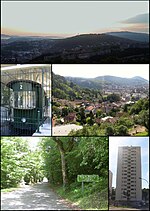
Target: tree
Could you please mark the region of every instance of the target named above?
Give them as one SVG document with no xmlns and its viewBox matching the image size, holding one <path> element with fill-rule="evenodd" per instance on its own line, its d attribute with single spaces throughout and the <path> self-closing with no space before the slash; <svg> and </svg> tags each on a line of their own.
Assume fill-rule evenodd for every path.
<svg viewBox="0 0 150 211">
<path fill-rule="evenodd" d="M 100 109 L 99 108 L 96 112 L 96 117 L 98 117 L 96 118 L 101 117 L 102 113 L 102 110 Z"/>
<path fill-rule="evenodd" d="M 78 121 L 82 123 L 80 124 L 85 124 L 86 123 L 85 110 L 84 108 L 81 108 L 78 114 L 78 118 L 79 116 Z"/>
<path fill-rule="evenodd" d="M 142 201 L 143 199 L 146 203 L 149 199 L 149 189 L 144 188 L 143 190 L 142 188 Z"/>
<path fill-rule="evenodd" d="M 1 163 L 1 187 L 4 188 L 15 187 L 18 185 L 25 173 L 24 169 L 23 171 L 24 161 L 25 155 L 29 153 L 28 152 L 29 149 L 26 142 L 20 138 L 19 138 L 6 137 L 1 139 L 1 158 L 2 156 Z"/>
<path fill-rule="evenodd" d="M 118 125 L 123 125 L 127 127 L 128 128 L 132 127 L 134 124 L 133 120 L 131 118 L 127 117 L 120 117 L 120 119 L 118 121 L 117 125 L 120 126 Z"/>
<path fill-rule="evenodd" d="M 123 107 L 123 111 L 126 112 L 128 112 L 128 109 L 129 105 L 127 104 L 126 103 Z"/>
<path fill-rule="evenodd" d="M 86 123 L 91 126 L 94 124 L 94 113 L 93 115 L 92 111 L 90 111 L 89 117 L 86 118 Z"/>
<path fill-rule="evenodd" d="M 35 183 L 42 179 L 44 177 L 43 166 L 43 161 L 41 156 L 41 152 L 39 150 L 33 151 L 32 152 L 30 148 L 27 141 L 21 138 L 13 137 L 6 137 L 1 139 L 1 151 L 2 155 L 1 166 L 1 184 L 2 188 L 5 188 L 16 187 L 22 180 L 24 177 L 25 182 L 29 183 L 30 182 Z"/>
<path fill-rule="evenodd" d="M 139 114 L 138 119 L 140 124 L 146 127 L 149 133 L 149 109 L 147 110 L 142 110 Z"/>
<path fill-rule="evenodd" d="M 115 134 L 115 130 L 114 130 L 113 126 L 107 126 L 105 132 L 106 135 L 111 136 Z"/>
<path fill-rule="evenodd" d="M 120 101 L 120 95 L 113 93 L 107 96 L 107 100 L 111 102 L 115 102 Z"/>
<path fill-rule="evenodd" d="M 65 189 L 68 185 L 68 181 L 69 183 L 68 178 L 67 165 L 65 155 L 66 152 L 64 148 L 63 143 L 58 137 L 54 137 L 53 140 L 57 143 L 60 153 L 61 157 L 62 171 L 63 185 L 63 186 Z"/>
<path fill-rule="evenodd" d="M 116 135 L 128 135 L 128 128 L 127 127 L 123 125 L 120 125 L 116 127 Z"/>
<path fill-rule="evenodd" d="M 76 179 L 78 174 L 95 174 L 102 175 L 106 176 L 108 172 L 107 168 L 108 166 L 108 139 L 105 137 L 98 138 L 96 137 L 52 137 L 48 138 L 44 138 L 41 143 L 43 151 L 43 155 L 45 162 L 45 167 L 50 183 L 54 182 L 56 185 L 58 182 L 62 182 L 65 191 L 69 188 L 71 183 L 73 183 Z M 53 172 L 53 175 L 50 174 Z"/>
<path fill-rule="evenodd" d="M 68 112 L 68 107 L 64 107 L 63 109 L 62 107 L 62 117 L 64 117 L 68 115 L 69 111 Z"/>
</svg>

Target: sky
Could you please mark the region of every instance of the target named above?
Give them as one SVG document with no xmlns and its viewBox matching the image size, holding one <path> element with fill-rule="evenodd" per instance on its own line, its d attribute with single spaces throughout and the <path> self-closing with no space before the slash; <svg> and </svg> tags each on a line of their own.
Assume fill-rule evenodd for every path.
<svg viewBox="0 0 150 211">
<path fill-rule="evenodd" d="M 140 146 L 141 148 L 141 155 L 142 173 L 142 178 L 147 180 L 149 183 L 149 137 L 109 137 L 109 171 L 110 169 L 113 173 L 113 180 L 112 187 L 116 187 L 116 178 L 117 164 L 118 146 Z M 142 188 L 148 188 L 148 183 L 144 180 L 142 180 Z"/>
<path fill-rule="evenodd" d="M 86 78 L 93 78 L 99 76 L 109 75 L 128 78 L 136 76 L 140 76 L 148 80 L 149 80 L 149 65 L 147 64 L 107 64 L 109 65 L 103 64 L 59 64 L 54 64 L 52 67 L 52 71 L 56 74 L 63 76 L 81 77 Z"/>
<path fill-rule="evenodd" d="M 125 31 L 144 32 L 148 33 L 149 29 L 148 17 L 149 7 L 149 1 L 143 1 L 139 2 L 131 1 L 122 2 L 94 1 L 89 2 L 89 1 L 73 2 L 43 1 L 25 1 L 20 2 L 18 1 L 4 1 L 1 3 L 2 9 L 2 14 L 1 29 L 2 33 L 6 34 L 15 35 L 40 35 L 47 36 L 45 35 L 66 37 L 79 34 L 90 33 L 100 33 L 114 31 Z"/>
<path fill-rule="evenodd" d="M 38 137 L 20 137 L 23 139 L 27 141 L 29 146 L 33 152 L 37 147 L 38 143 L 40 142 L 42 138 Z"/>
</svg>

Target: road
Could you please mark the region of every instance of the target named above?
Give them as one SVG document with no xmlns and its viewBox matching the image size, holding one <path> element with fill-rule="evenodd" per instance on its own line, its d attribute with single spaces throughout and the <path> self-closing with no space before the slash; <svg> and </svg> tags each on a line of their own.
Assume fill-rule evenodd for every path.
<svg viewBox="0 0 150 211">
<path fill-rule="evenodd" d="M 118 207 L 114 207 L 110 206 L 109 209 L 110 210 L 120 211 L 123 210 L 130 210 L 135 211 L 142 210 L 140 211 L 145 210 L 149 210 L 149 208 L 138 208 L 140 209 L 134 208 L 128 208 Z"/>
<path fill-rule="evenodd" d="M 1 193 L 1 209 L 4 210 L 75 210 L 75 208 L 64 200 L 58 197 L 50 188 L 47 182 L 39 184 L 32 185 L 34 186 L 27 185 L 18 189 L 14 191 L 5 193 Z"/>
</svg>

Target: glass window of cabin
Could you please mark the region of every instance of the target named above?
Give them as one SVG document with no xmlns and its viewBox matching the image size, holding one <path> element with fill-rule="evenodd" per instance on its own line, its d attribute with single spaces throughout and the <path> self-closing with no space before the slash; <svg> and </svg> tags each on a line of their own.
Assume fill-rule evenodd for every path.
<svg viewBox="0 0 150 211">
<path fill-rule="evenodd" d="M 14 108 L 30 109 L 35 108 L 36 106 L 36 95 L 35 91 L 15 91 L 14 94 Z"/>
</svg>

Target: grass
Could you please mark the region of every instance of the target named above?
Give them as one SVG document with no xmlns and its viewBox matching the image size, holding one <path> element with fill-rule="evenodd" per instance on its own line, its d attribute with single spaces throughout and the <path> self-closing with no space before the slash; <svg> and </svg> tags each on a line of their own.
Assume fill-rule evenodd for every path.
<svg viewBox="0 0 150 211">
<path fill-rule="evenodd" d="M 11 188 L 1 189 L 1 192 L 11 192 L 19 188 L 20 187 L 14 187 L 16 188 Z"/>
<path fill-rule="evenodd" d="M 64 191 L 63 187 L 57 186 L 53 187 L 57 194 L 73 204 L 74 205 L 78 206 L 80 209 L 87 210 L 108 210 L 108 191 L 107 186 L 105 189 L 101 190 L 100 191 L 100 187 L 96 184 L 94 187 L 93 183 L 85 184 L 84 187 L 84 191 L 82 194 L 81 185 L 80 183 L 73 183 L 72 185 L 71 183 L 70 189 L 66 191 Z"/>
<path fill-rule="evenodd" d="M 148 132 L 147 131 L 143 131 L 145 132 L 141 132 L 134 135 L 136 136 L 148 136 Z"/>
</svg>

